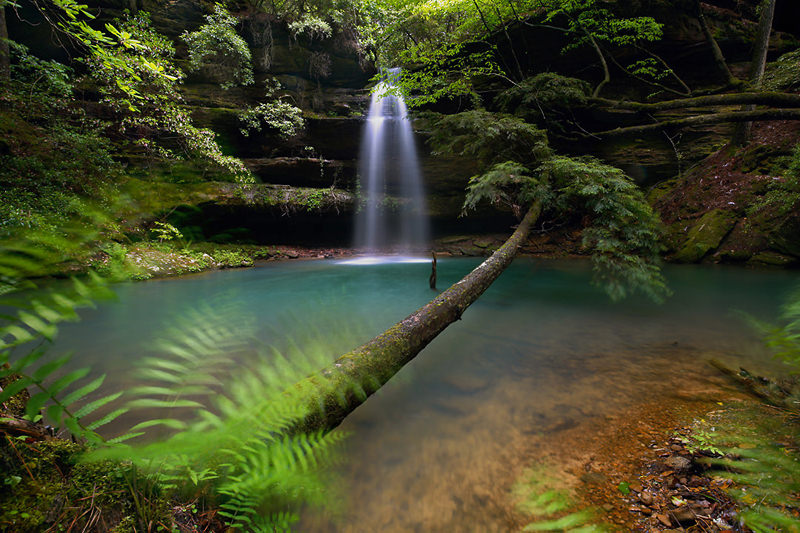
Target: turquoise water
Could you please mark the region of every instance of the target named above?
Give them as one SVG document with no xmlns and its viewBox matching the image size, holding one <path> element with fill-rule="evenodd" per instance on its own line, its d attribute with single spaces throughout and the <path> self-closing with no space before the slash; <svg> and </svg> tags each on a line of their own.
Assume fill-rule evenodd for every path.
<svg viewBox="0 0 800 533">
<path fill-rule="evenodd" d="M 351 432 L 341 478 L 351 504 L 340 518 L 305 516 L 301 531 L 508 531 L 507 493 L 514 478 L 544 450 L 558 446 L 561 434 L 585 421 L 611 415 L 637 402 L 675 402 L 724 395 L 726 385 L 704 365 L 710 357 L 764 371 L 775 366 L 737 312 L 743 311 L 764 319 L 774 318 L 780 304 L 800 280 L 796 272 L 686 266 L 666 268 L 674 296 L 660 307 L 638 298 L 612 304 L 600 290 L 591 286 L 588 262 L 518 259 L 462 317 L 344 422 L 341 429 Z M 435 294 L 428 287 L 429 264 L 342 265 L 334 261 L 273 263 L 253 269 L 216 272 L 176 279 L 118 286 L 119 300 L 83 313 L 83 321 L 63 327 L 56 345 L 59 351 L 74 350 L 76 359 L 109 374 L 109 389 L 124 388 L 135 382 L 131 371 L 139 357 L 159 354 L 152 341 L 182 319 L 194 324 L 214 324 L 238 334 L 242 355 L 250 344 L 270 343 L 283 350 L 295 344 L 301 352 L 309 338 L 331 358 L 362 343 L 427 302 Z M 440 259 L 438 264 L 439 287 L 447 287 L 477 265 L 477 259 Z"/>
</svg>

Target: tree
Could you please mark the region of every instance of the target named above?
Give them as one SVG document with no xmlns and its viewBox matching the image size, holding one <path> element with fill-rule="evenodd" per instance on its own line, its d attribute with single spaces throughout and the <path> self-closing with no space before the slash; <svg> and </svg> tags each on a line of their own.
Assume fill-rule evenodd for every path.
<svg viewBox="0 0 800 533">
<path fill-rule="evenodd" d="M 102 94 L 101 102 L 113 113 L 118 134 L 149 152 L 162 157 L 189 157 L 207 161 L 231 174 L 239 182 L 249 182 L 253 177 L 239 159 L 223 154 L 215 139 L 214 131 L 194 127 L 188 112 L 181 104 L 183 100 L 178 87 L 184 75 L 174 62 L 175 46 L 166 38 L 154 31 L 148 13 L 141 12 L 117 22 L 119 33 L 135 41 L 136 45 L 117 51 L 119 58 L 126 66 L 123 70 L 114 63 L 108 63 L 92 55 L 85 60 L 90 69 L 88 75 Z M 176 138 L 181 151 L 172 149 Z"/>
<path fill-rule="evenodd" d="M 760 5 L 760 13 L 759 22 L 753 54 L 750 68 L 749 78 L 750 88 L 757 90 L 761 88 L 766 65 L 767 55 L 775 10 L 776 0 L 763 0 Z M 737 125 L 731 144 L 738 146 L 744 145 L 749 139 L 752 126 L 752 122 L 742 122 Z M 741 111 L 752 111 L 754 106 L 745 106 Z"/>
<path fill-rule="evenodd" d="M 723 54 L 710 28 L 709 27 L 702 9 L 701 0 L 695 0 L 694 5 L 695 15 L 699 22 L 714 59 L 715 64 L 724 77 L 728 85 L 736 85 L 738 81 L 733 75 L 730 70 Z"/>
</svg>

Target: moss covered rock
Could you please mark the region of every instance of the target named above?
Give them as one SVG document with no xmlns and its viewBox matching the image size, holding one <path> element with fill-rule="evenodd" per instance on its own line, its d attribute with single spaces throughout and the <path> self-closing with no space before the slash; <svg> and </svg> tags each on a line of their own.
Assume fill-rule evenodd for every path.
<svg viewBox="0 0 800 533">
<path fill-rule="evenodd" d="M 787 266 L 796 262 L 795 258 L 772 251 L 764 251 L 753 256 L 749 261 L 749 264 L 775 266 Z"/>
<path fill-rule="evenodd" d="M 698 262 L 711 251 L 717 248 L 722 241 L 733 228 L 737 220 L 736 214 L 730 211 L 719 209 L 715 209 L 704 214 L 688 231 L 688 235 L 683 245 L 675 254 L 673 260 L 680 262 L 689 263 Z"/>
</svg>

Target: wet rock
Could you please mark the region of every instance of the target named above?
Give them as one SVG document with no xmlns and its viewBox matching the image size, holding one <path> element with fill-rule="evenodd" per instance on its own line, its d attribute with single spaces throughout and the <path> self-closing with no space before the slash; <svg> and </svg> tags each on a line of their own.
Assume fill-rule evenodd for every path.
<svg viewBox="0 0 800 533">
<path fill-rule="evenodd" d="M 783 254 L 787 254 L 796 257 L 800 257 L 800 228 L 800 215 L 794 214 L 781 221 L 772 234 L 770 240 L 770 245 Z"/>
<path fill-rule="evenodd" d="M 660 513 L 653 516 L 659 522 L 665 526 L 669 526 L 668 527 L 672 525 L 672 523 L 669 517 L 665 514 Z"/>
<path fill-rule="evenodd" d="M 749 261 L 749 263 L 760 265 L 779 266 L 786 266 L 795 262 L 794 258 L 776 252 L 768 251 L 763 251 L 753 256 Z"/>
<path fill-rule="evenodd" d="M 673 521 L 678 525 L 686 526 L 693 524 L 696 520 L 696 513 L 689 507 L 683 507 L 670 512 L 670 516 Z"/>
<path fill-rule="evenodd" d="M 685 472 L 690 470 L 692 463 L 688 458 L 678 455 L 674 455 L 665 459 L 664 463 L 667 467 L 676 472 Z"/>
</svg>

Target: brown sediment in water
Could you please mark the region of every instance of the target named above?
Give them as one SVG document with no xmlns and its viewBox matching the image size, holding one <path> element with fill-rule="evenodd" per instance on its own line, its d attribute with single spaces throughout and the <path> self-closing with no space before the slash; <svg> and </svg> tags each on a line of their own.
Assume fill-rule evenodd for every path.
<svg viewBox="0 0 800 533">
<path fill-rule="evenodd" d="M 371 427 L 357 425 L 348 427 L 361 437 L 370 439 L 369 445 L 354 444 L 361 465 L 348 475 L 352 484 L 348 487 L 353 503 L 342 521 L 330 528 L 308 524 L 307 531 L 519 531 L 534 518 L 519 511 L 512 489 L 531 466 L 546 465 L 549 477 L 560 479 L 560 488 L 569 488 L 579 501 L 577 507 L 595 507 L 601 512 L 597 519 L 621 531 L 633 531 L 640 514 L 629 511 L 631 504 L 617 488 L 621 482 L 635 483 L 648 461 L 658 456 L 657 449 L 671 434 L 724 401 L 737 396 L 711 369 L 697 364 L 697 359 L 687 356 L 650 362 L 652 367 L 637 374 L 622 361 L 611 374 L 570 383 L 570 361 L 564 361 L 565 374 L 545 378 L 554 389 L 562 389 L 569 399 L 545 393 L 536 397 L 537 412 L 526 397 L 535 394 L 525 376 L 499 385 L 478 377 L 453 378 L 450 384 L 461 389 L 458 395 L 437 401 L 434 414 L 394 413 L 401 417 L 385 423 L 403 426 L 405 436 L 387 437 L 380 429 L 382 422 L 371 422 Z M 461 394 L 481 393 L 486 400 L 470 406 L 469 412 L 459 412 Z M 411 459 L 394 450 L 409 450 L 408 441 L 414 441 Z M 606 367 L 611 361 L 605 360 L 594 364 Z M 368 507 L 360 507 L 358 502 L 368 502 Z M 603 389 L 601 396 L 593 386 Z"/>
</svg>

